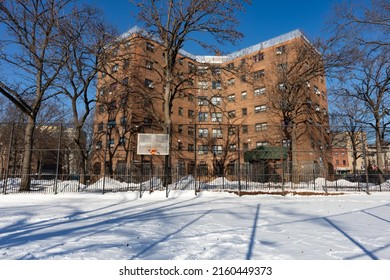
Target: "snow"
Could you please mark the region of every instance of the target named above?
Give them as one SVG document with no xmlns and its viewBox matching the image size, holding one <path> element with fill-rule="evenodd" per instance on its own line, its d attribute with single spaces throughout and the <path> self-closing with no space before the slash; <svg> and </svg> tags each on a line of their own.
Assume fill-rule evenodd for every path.
<svg viewBox="0 0 390 280">
<path fill-rule="evenodd" d="M 141 199 L 138 191 L 119 192 L 102 194 L 90 192 L 49 194 L 28 194 L 20 193 L 0 195 L 0 260 L 24 260 L 28 259 L 59 260 L 219 260 L 366 260 L 379 259 L 390 260 L 390 192 L 374 192 L 368 195 L 363 192 L 334 195 L 246 195 L 242 196 L 222 191 L 202 191 L 195 195 L 193 190 L 171 190 L 167 199 L 165 191 L 144 192 Z M 58 189 L 73 187 L 71 181 L 58 183 Z M 108 189 L 117 182 L 106 182 Z M 219 178 L 208 185 L 218 183 Z M 76 186 L 82 189 L 86 186 Z"/>
</svg>

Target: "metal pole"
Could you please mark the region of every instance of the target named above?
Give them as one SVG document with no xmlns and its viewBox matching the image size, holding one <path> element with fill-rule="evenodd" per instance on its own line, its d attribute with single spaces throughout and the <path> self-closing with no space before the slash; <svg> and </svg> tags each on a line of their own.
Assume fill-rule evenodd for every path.
<svg viewBox="0 0 390 280">
<path fill-rule="evenodd" d="M 11 151 L 11 147 L 13 139 L 14 133 L 14 131 L 15 123 L 12 123 L 12 126 L 11 131 L 9 144 L 8 149 L 8 155 L 6 167 L 5 174 L 5 179 L 3 189 L 3 194 L 6 194 L 6 191 L 8 183 L 8 178 L 9 166 Z"/>
<path fill-rule="evenodd" d="M 197 170 L 197 126 L 198 125 L 194 124 L 194 156 L 195 166 L 194 170 L 195 186 L 195 195 L 197 195 L 197 175 L 198 177 Z"/>
<path fill-rule="evenodd" d="M 238 193 L 240 197 L 241 195 L 241 167 L 241 158 L 240 153 L 241 155 L 240 142 L 240 128 L 241 127 L 237 126 L 237 131 L 238 145 L 237 150 L 238 148 L 238 171 L 237 169 L 238 177 Z"/>
<path fill-rule="evenodd" d="M 363 130 L 361 127 L 361 134 L 363 153 L 365 169 L 366 185 L 366 193 L 369 194 L 369 183 L 368 166 L 367 157 L 365 144 L 365 140 L 363 134 Z"/>
<path fill-rule="evenodd" d="M 57 154 L 56 171 L 55 178 L 54 189 L 54 193 L 56 194 L 58 193 L 57 186 L 58 188 L 58 183 L 59 165 L 60 154 L 61 144 L 62 140 L 61 142 L 63 126 L 61 123 L 60 128 L 58 144 Z"/>
</svg>

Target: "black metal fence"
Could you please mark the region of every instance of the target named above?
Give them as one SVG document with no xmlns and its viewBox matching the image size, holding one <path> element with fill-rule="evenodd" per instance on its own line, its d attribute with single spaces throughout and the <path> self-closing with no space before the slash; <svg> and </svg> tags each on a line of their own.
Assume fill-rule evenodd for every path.
<svg viewBox="0 0 390 280">
<path fill-rule="evenodd" d="M 165 171 L 160 157 L 154 160 L 150 157 L 136 158 L 135 136 L 139 131 L 128 129 L 129 134 L 122 143 L 117 136 L 117 143 L 106 142 L 102 147 L 101 135 L 107 137 L 107 132 L 97 136 L 93 133 L 85 135 L 83 152 L 87 158 L 82 163 L 79 149 L 72 141 L 73 128 L 65 124 L 51 124 L 37 127 L 32 152 L 31 171 L 28 177 L 30 184 L 29 191 L 44 193 L 79 192 L 96 192 L 100 193 L 124 191 L 135 191 L 140 193 L 156 191 L 188 190 L 195 192 L 205 190 L 223 190 L 244 193 L 264 192 L 268 193 L 299 192 L 390 191 L 390 145 L 384 145 L 380 154 L 383 164 L 383 171 L 376 168 L 378 155 L 369 136 L 374 134 L 367 128 L 359 130 L 355 137 L 354 149 L 348 139 L 333 137 L 333 146 L 325 146 L 325 142 L 312 144 L 311 150 L 298 150 L 294 152 L 305 159 L 305 155 L 316 153 L 320 156 L 317 160 L 299 160 L 299 168 L 294 168 L 289 155 L 285 155 L 288 146 L 281 135 L 273 138 L 280 139 L 278 144 L 265 141 L 254 143 L 249 140 L 254 137 L 244 126 L 224 126 L 217 129 L 208 129 L 194 125 L 175 125 L 173 129 L 178 136 L 184 134 L 192 140 L 187 142 L 189 146 L 183 146 L 183 138 L 176 137 L 172 145 L 172 151 L 175 158 L 168 174 Z M 0 193 L 6 194 L 19 192 L 23 175 L 22 168 L 23 154 L 23 138 L 24 124 L 0 123 Z M 246 151 L 252 150 L 262 155 L 259 162 L 247 160 L 244 156 Z M 81 162 L 87 171 L 83 175 L 79 173 Z M 261 149 L 267 142 L 274 149 Z M 222 149 L 217 141 L 225 141 Z M 228 137 L 219 137 L 222 130 Z M 325 156 L 329 162 L 324 165 Z M 239 134 L 245 131 L 250 134 Z M 338 132 L 346 129 L 338 128 Z"/>
</svg>

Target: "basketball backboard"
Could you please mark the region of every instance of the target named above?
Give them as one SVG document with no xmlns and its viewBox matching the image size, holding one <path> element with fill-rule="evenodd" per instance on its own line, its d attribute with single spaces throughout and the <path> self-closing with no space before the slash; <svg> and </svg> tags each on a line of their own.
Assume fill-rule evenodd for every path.
<svg viewBox="0 0 390 280">
<path fill-rule="evenodd" d="M 167 134 L 153 134 L 140 133 L 138 134 L 137 149 L 137 154 L 140 155 L 169 155 L 169 135 Z"/>
</svg>

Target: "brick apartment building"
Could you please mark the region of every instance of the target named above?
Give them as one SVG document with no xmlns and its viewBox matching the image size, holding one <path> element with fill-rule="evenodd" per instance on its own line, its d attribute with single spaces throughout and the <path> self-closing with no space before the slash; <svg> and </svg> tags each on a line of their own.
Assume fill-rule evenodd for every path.
<svg viewBox="0 0 390 280">
<path fill-rule="evenodd" d="M 254 162 L 264 162 L 276 172 L 284 166 L 297 172 L 312 172 L 320 169 L 326 172 L 332 161 L 329 144 L 328 109 L 326 86 L 320 55 L 299 30 L 291 32 L 228 55 L 196 56 L 182 50 L 176 60 L 175 82 L 171 85 L 176 97 L 171 101 L 172 134 L 170 138 L 170 152 L 172 165 L 185 172 L 192 173 L 196 165 L 202 173 L 224 173 L 247 160 Z M 157 39 L 152 39 L 136 26 L 122 36 L 123 42 L 110 48 L 110 55 L 101 60 L 106 69 L 99 74 L 97 96 L 97 108 L 95 117 L 93 170 L 95 174 L 109 173 L 116 174 L 127 172 L 135 166 L 153 160 L 153 164 L 162 163 L 162 157 L 157 156 L 137 155 L 137 133 L 164 133 L 164 104 L 163 97 L 165 88 L 163 76 L 164 65 L 163 50 Z"/>
</svg>

